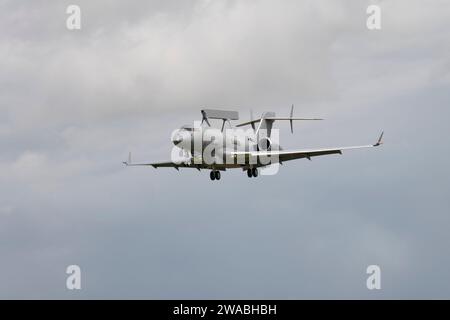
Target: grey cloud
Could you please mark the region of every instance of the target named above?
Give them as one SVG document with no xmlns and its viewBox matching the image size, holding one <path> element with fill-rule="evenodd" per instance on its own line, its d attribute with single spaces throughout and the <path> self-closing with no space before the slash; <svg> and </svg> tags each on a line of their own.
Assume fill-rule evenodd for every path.
<svg viewBox="0 0 450 320">
<path fill-rule="evenodd" d="M 0 298 L 10 298 L 448 298 L 448 196 L 450 172 L 447 165 L 449 100 L 448 18 L 449 4 L 436 0 L 424 5 L 419 1 L 378 2 L 383 9 L 382 32 L 368 32 L 365 25 L 367 3 L 359 1 L 265 1 L 255 2 L 233 1 L 147 1 L 78 1 L 82 9 L 82 30 L 73 33 L 65 29 L 65 7 L 70 2 L 38 1 L 3 1 L 0 16 L 0 233 Z M 370 143 L 383 128 L 386 142 L 382 148 L 315 160 L 285 163 L 278 175 L 249 180 L 239 171 L 227 172 L 219 184 L 211 184 L 205 172 L 121 167 L 121 162 L 130 150 L 138 160 L 167 160 L 171 149 L 169 138 L 173 129 L 198 118 L 200 106 L 230 106 L 246 118 L 250 106 L 257 113 L 271 109 L 287 115 L 291 103 L 296 103 L 296 114 L 326 117 L 322 123 L 297 123 L 294 136 L 288 135 L 287 126 L 280 124 L 283 147 L 348 145 Z M 80 293 L 65 290 L 65 267 L 73 263 L 81 265 L 84 285 Z M 365 289 L 366 269 L 368 264 L 380 264 L 383 274 L 383 289 L 378 293 Z"/>
</svg>

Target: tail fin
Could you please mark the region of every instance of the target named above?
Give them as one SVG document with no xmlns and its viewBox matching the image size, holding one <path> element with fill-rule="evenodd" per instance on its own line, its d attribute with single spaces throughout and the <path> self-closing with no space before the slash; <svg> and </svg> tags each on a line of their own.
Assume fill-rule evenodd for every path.
<svg viewBox="0 0 450 320">
<path fill-rule="evenodd" d="M 244 122 L 236 125 L 236 127 L 246 126 L 250 124 L 255 131 L 255 126 L 258 122 L 258 128 L 256 131 L 256 135 L 260 129 L 266 129 L 269 137 L 271 132 L 272 126 L 274 121 L 285 120 L 289 120 L 290 124 L 291 131 L 293 134 L 293 121 L 298 121 L 323 120 L 322 118 L 294 118 L 293 113 L 294 105 L 291 105 L 290 117 L 276 117 L 274 112 L 267 112 L 263 114 L 261 118 L 253 120 L 253 114 L 251 111 L 251 117 L 250 121 Z"/>
</svg>

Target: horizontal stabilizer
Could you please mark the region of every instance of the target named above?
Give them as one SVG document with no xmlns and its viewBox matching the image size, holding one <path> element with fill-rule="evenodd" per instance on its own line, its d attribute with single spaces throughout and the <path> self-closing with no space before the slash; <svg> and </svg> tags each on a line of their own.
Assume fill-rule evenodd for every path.
<svg viewBox="0 0 450 320">
<path fill-rule="evenodd" d="M 264 120 L 271 120 L 275 121 L 282 120 L 296 121 L 299 120 L 303 121 L 316 120 L 324 120 L 320 118 L 300 118 L 282 117 L 265 117 Z M 258 118 L 260 119 L 257 119 L 242 123 L 236 125 L 236 127 L 239 127 L 247 125 L 255 124 L 260 122 L 262 118 Z"/>
</svg>

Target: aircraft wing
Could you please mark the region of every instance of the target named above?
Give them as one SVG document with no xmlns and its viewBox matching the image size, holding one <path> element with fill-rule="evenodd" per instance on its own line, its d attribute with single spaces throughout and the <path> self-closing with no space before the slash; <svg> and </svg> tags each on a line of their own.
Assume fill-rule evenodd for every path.
<svg viewBox="0 0 450 320">
<path fill-rule="evenodd" d="M 151 166 L 154 168 L 164 167 L 168 167 L 175 168 L 177 171 L 180 167 L 185 168 L 192 168 L 200 170 L 204 167 L 201 165 L 185 163 L 164 162 L 144 163 L 134 163 L 122 162 L 127 166 Z"/>
<path fill-rule="evenodd" d="M 297 159 L 306 158 L 310 160 L 312 156 L 313 157 L 334 154 L 342 154 L 343 151 L 348 150 L 355 149 L 376 147 L 382 144 L 383 133 L 382 132 L 378 140 L 375 144 L 369 145 L 356 146 L 344 147 L 331 148 L 315 149 L 291 150 L 293 151 L 284 150 L 270 151 L 263 151 L 233 152 L 232 154 L 237 156 L 241 155 L 253 157 L 269 156 L 273 156 L 278 157 L 280 163 L 281 162 Z"/>
<path fill-rule="evenodd" d="M 153 168 L 166 167 L 171 167 L 176 169 L 177 170 L 181 167 L 200 169 L 203 167 L 200 165 L 181 162 L 180 163 L 168 162 L 162 162 L 142 163 L 133 163 L 131 160 L 131 153 L 130 153 L 127 161 L 123 162 L 126 166 L 152 166 Z"/>
</svg>

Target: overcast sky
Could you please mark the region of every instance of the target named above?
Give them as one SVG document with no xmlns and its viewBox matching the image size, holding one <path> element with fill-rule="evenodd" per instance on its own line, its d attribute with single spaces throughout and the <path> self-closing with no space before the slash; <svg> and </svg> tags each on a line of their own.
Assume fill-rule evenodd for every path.
<svg viewBox="0 0 450 320">
<path fill-rule="evenodd" d="M 344 1 L 100 1 L 0 0 L 0 298 L 364 298 L 450 298 L 450 170 L 447 162 L 450 155 L 450 2 L 446 0 Z M 171 131 L 200 118 L 200 108 L 231 108 L 246 121 L 251 107 L 255 114 L 270 110 L 286 116 L 293 102 L 296 116 L 326 117 L 321 123 L 296 123 L 292 136 L 287 124 L 280 124 L 281 145 L 286 148 L 343 146 L 374 143 L 381 130 L 385 130 L 385 143 L 381 148 L 353 151 L 340 155 L 284 163 L 277 175 L 248 179 L 241 170 L 226 171 L 219 182 L 210 182 L 208 171 L 139 168 L 124 168 L 121 163 L 131 150 L 136 161 L 169 161 Z M 66 266 L 78 264 L 82 271 L 82 291 L 66 290 Z M 369 291 L 366 287 L 366 267 L 372 264 L 381 266 L 382 290 Z M 381 31 L 368 31 L 366 7 L 372 3 L 381 6 Z M 81 6 L 81 30 L 66 29 L 66 8 L 71 3 Z"/>
</svg>

